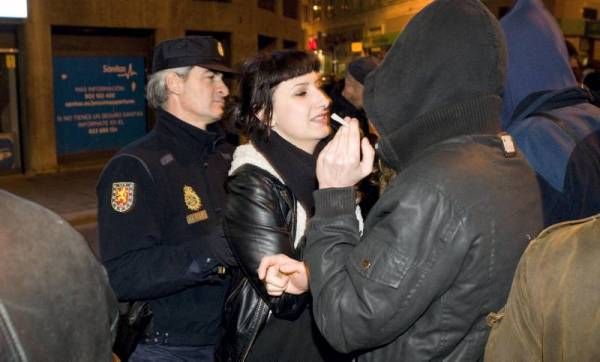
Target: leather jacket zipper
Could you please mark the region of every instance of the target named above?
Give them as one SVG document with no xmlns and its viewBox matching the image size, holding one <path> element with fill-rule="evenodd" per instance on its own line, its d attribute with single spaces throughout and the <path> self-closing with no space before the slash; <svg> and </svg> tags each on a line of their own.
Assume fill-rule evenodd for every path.
<svg viewBox="0 0 600 362">
<path fill-rule="evenodd" d="M 259 328 L 255 328 L 255 332 L 253 334 L 252 338 L 249 343 L 245 350 L 242 358 L 241 361 L 245 361 L 248 355 L 250 350 L 253 345 L 256 338 L 257 337 Z M 268 309 L 268 305 L 265 303 L 261 301 L 262 302 L 259 306 L 259 313 L 256 313 L 257 317 L 256 319 L 259 320 L 263 318 L 260 318 L 263 314 L 265 307 Z M 267 322 L 269 316 L 267 314 Z M 270 310 L 268 310 L 268 313 L 270 313 Z"/>
</svg>

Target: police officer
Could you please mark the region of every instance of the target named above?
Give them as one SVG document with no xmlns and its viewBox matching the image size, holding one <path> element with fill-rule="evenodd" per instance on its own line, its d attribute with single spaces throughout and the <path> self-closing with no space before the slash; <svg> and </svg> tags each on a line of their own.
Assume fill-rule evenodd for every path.
<svg viewBox="0 0 600 362">
<path fill-rule="evenodd" d="M 233 261 L 221 228 L 221 215 L 225 202 L 225 184 L 233 146 L 224 142 L 223 133 L 216 123 L 223 114 L 224 102 L 229 92 L 223 80 L 223 74 L 233 72 L 223 63 L 223 48 L 213 37 L 195 36 L 164 41 L 155 48 L 152 71 L 147 87 L 147 99 L 158 115 L 156 126 L 150 133 L 119 151 L 106 166 L 97 185 L 99 230 L 101 258 L 108 272 L 111 285 L 120 301 L 147 301 L 153 313 L 151 325 L 129 361 L 144 360 L 211 361 L 227 285 L 224 266 Z"/>
</svg>

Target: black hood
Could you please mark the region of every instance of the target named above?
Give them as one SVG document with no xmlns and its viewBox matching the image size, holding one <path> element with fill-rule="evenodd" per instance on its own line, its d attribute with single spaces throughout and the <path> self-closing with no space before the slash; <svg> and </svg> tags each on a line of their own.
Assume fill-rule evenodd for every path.
<svg viewBox="0 0 600 362">
<path fill-rule="evenodd" d="M 506 64 L 506 48 L 498 22 L 479 0 L 439 0 L 432 3 L 416 15 L 397 39 L 378 68 L 371 73 L 365 81 L 364 104 L 368 117 L 380 133 L 379 154 L 397 171 L 429 146 L 460 135 L 494 133 L 499 129 L 499 116 Z"/>
</svg>

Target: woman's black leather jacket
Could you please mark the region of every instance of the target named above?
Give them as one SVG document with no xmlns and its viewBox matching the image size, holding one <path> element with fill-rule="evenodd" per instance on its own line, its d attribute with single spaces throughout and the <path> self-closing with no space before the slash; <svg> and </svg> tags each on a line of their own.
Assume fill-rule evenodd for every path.
<svg viewBox="0 0 600 362">
<path fill-rule="evenodd" d="M 301 259 L 301 245 L 294 249 L 294 238 L 296 226 L 296 200 L 290 190 L 282 182 L 269 172 L 251 164 L 245 164 L 237 169 L 228 182 L 229 196 L 224 221 L 224 230 L 231 248 L 238 261 L 240 268 L 234 272 L 230 292 L 226 300 L 224 316 L 224 334 L 217 348 L 216 356 L 218 361 L 244 361 L 258 333 L 266 325 L 272 313 L 277 318 L 294 319 L 303 311 L 309 299 L 308 293 L 298 296 L 285 294 L 280 297 L 270 297 L 263 283 L 258 278 L 257 269 L 263 256 L 282 253 L 296 259 Z"/>
</svg>

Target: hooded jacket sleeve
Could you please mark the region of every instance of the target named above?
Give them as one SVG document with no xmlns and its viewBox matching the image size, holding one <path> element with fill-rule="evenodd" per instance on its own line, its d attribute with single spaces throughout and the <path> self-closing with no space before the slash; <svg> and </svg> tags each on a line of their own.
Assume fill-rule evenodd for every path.
<svg viewBox="0 0 600 362">
<path fill-rule="evenodd" d="M 268 305 L 272 312 L 280 318 L 292 318 L 298 315 L 303 309 L 308 299 L 307 293 L 298 296 L 285 293 L 280 297 L 273 297 L 269 296 L 263 283 L 258 277 L 257 270 L 263 256 L 279 254 L 284 254 L 295 259 L 300 259 L 293 246 L 290 223 L 292 211 L 282 199 L 283 195 L 286 191 L 278 189 L 285 187 L 276 185 L 259 169 L 254 166 L 247 166 L 238 170 L 235 175 L 231 177 L 228 183 L 228 202 L 224 220 L 224 230 L 231 248 L 244 274 L 248 279 L 253 288 Z"/>
<path fill-rule="evenodd" d="M 217 265 L 208 248 L 211 238 L 222 238 L 217 231 L 212 235 L 203 235 L 201 240 L 183 241 L 176 243 L 166 243 L 163 237 L 160 213 L 164 211 L 160 204 L 159 192 L 150 172 L 139 159 L 128 156 L 114 158 L 102 173 L 97 187 L 98 207 L 98 223 L 101 257 L 108 273 L 111 285 L 120 300 L 144 300 L 162 297 L 179 291 L 209 279 Z M 114 183 L 120 183 L 131 189 L 130 205 L 125 204 L 123 211 L 117 211 L 113 205 Z"/>
<path fill-rule="evenodd" d="M 353 195 L 351 189 L 326 189 L 315 192 L 315 202 L 316 212 L 308 229 L 305 257 L 310 273 L 310 286 L 313 297 L 313 307 L 315 320 L 321 332 L 333 347 L 342 352 L 348 352 L 376 347 L 388 343 L 406 331 L 430 305 L 432 301 L 447 289 L 458 272 L 468 246 L 454 244 L 460 229 L 459 216 L 441 192 L 423 182 L 390 186 L 371 212 L 361 241 L 353 212 Z"/>
</svg>

